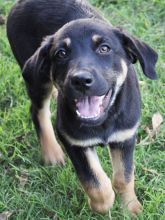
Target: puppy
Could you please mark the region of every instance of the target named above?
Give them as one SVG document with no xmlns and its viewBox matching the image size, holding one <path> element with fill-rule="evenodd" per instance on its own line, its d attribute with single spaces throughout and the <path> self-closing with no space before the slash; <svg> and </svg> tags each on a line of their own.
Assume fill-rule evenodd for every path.
<svg viewBox="0 0 165 220">
<path fill-rule="evenodd" d="M 120 193 L 124 204 L 132 214 L 136 214 L 141 210 L 141 206 L 135 194 L 134 187 L 134 177 L 133 154 L 137 129 L 139 124 L 140 112 L 140 93 L 137 79 L 133 64 L 138 60 L 142 68 L 144 74 L 151 79 L 156 79 L 155 65 L 157 60 L 157 54 L 151 47 L 122 30 L 114 27 L 97 12 L 84 0 L 19 0 L 12 9 L 9 15 L 7 25 L 7 31 L 10 44 L 13 52 L 21 68 L 31 102 L 31 114 L 41 145 L 44 158 L 46 163 L 64 163 L 64 154 L 54 135 L 53 127 L 51 123 L 49 106 L 54 86 L 58 89 L 57 106 L 57 113 L 55 129 L 58 142 L 63 145 L 74 166 L 83 188 L 88 195 L 90 207 L 94 210 L 100 212 L 106 212 L 112 207 L 115 196 L 110 180 L 102 168 L 96 153 L 95 147 L 99 145 L 105 146 L 109 145 L 113 169 L 113 185 L 115 190 Z"/>
</svg>

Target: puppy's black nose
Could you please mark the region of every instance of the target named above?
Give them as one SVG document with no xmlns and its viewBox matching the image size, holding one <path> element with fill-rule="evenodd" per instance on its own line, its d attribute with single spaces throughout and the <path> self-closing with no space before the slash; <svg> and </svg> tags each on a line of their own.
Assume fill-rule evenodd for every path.
<svg viewBox="0 0 165 220">
<path fill-rule="evenodd" d="M 89 89 L 91 86 L 92 88 L 93 82 L 94 84 L 94 79 L 91 73 L 85 72 L 81 72 L 74 74 L 71 78 L 71 84 L 76 90 Z"/>
</svg>

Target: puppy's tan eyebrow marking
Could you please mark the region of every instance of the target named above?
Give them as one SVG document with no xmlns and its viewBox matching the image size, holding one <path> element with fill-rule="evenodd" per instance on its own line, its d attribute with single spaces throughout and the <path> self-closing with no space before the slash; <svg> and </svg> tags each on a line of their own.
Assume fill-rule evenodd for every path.
<svg viewBox="0 0 165 220">
<path fill-rule="evenodd" d="M 101 42 L 102 41 L 102 37 L 100 35 L 96 34 L 92 36 L 92 39 L 95 44 L 97 44 Z"/>
<path fill-rule="evenodd" d="M 63 41 L 66 45 L 68 48 L 71 44 L 71 39 L 68 37 L 63 40 Z"/>
</svg>

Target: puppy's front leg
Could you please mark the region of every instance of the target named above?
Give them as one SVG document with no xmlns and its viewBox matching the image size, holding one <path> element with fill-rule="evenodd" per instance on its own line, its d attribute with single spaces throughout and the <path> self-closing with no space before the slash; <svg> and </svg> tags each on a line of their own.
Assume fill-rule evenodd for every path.
<svg viewBox="0 0 165 220">
<path fill-rule="evenodd" d="M 142 208 L 140 203 L 137 198 L 134 189 L 134 175 L 133 158 L 133 154 L 135 138 L 134 136 L 133 138 L 122 143 L 116 143 L 110 144 L 110 148 L 112 161 L 113 169 L 113 185 L 117 192 L 121 194 L 123 201 L 124 204 L 132 214 L 136 214 L 141 211 Z"/>
<path fill-rule="evenodd" d="M 47 37 L 40 46 L 35 52 L 26 62 L 22 70 L 22 74 L 24 79 L 26 83 L 28 94 L 31 100 L 31 111 L 32 119 L 36 129 L 41 145 L 42 153 L 43 153 L 43 157 L 46 163 L 56 164 L 57 163 L 64 163 L 64 154 L 61 148 L 57 142 L 54 133 L 53 127 L 51 122 L 50 103 L 51 98 L 53 91 L 53 83 L 51 69 L 51 62 L 49 53 L 52 39 L 51 37 Z"/>
<path fill-rule="evenodd" d="M 33 121 L 40 141 L 42 153 L 44 160 L 46 164 L 55 164 L 57 163 L 64 164 L 64 155 L 63 151 L 57 142 L 56 137 L 55 139 L 54 131 L 51 120 L 50 103 L 51 98 L 52 94 L 54 91 L 52 86 L 48 87 L 44 86 L 41 88 L 39 88 L 35 95 L 31 94 L 31 98 L 32 102 L 31 107 L 31 113 Z"/>
<path fill-rule="evenodd" d="M 76 170 L 78 176 L 85 191 L 88 195 L 89 199 L 88 200 L 91 208 L 95 211 L 103 213 L 108 211 L 112 206 L 114 201 L 114 196 L 115 198 L 114 192 L 112 188 L 111 182 L 102 168 L 94 148 L 84 148 L 66 145 L 65 144 L 66 150 Z"/>
</svg>

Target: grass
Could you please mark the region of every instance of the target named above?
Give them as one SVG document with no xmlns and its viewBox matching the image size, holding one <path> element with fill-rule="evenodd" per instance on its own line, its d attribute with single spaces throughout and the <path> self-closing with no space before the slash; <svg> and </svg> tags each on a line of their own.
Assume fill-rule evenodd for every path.
<svg viewBox="0 0 165 220">
<path fill-rule="evenodd" d="M 70 161 L 68 158 L 65 167 L 60 167 L 44 166 L 40 163 L 41 157 L 39 146 L 29 114 L 29 101 L 27 97 L 23 80 L 18 66 L 11 52 L 6 36 L 5 24 L 0 27 L 0 213 L 7 211 L 13 212 L 10 219 L 17 220 L 36 220 L 40 219 L 45 220 L 51 219 L 70 220 L 106 220 L 110 219 L 119 220 L 123 219 L 126 220 L 131 219 L 126 211 L 120 208 L 120 199 L 118 196 L 111 212 L 105 215 L 95 214 L 89 209 L 86 198 L 76 176 Z M 122 26 L 130 32 L 144 40 L 157 50 L 159 54 L 159 60 L 157 66 L 157 71 L 160 78 L 156 81 L 152 81 L 144 77 L 138 64 L 136 66 L 138 73 L 139 79 L 145 83 L 141 86 L 142 100 L 142 113 L 141 124 L 138 133 L 138 138 L 135 156 L 136 158 L 136 189 L 139 200 L 142 202 L 144 209 L 143 213 L 136 218 L 143 220 L 165 220 L 165 128 L 162 124 L 159 131 L 152 139 L 146 132 L 146 127 L 150 127 L 152 116 L 155 112 L 160 112 L 164 117 L 165 113 L 165 76 L 164 72 L 165 66 L 165 30 L 163 26 L 165 22 L 165 0 L 149 0 L 145 1 L 141 0 L 92 0 L 93 4 L 102 10 L 107 18 L 116 26 Z M 99 154 L 104 168 L 111 177 L 112 171 L 106 149 L 98 149 Z M 0 0 L 0 14 L 6 16 L 15 0 Z"/>
</svg>

